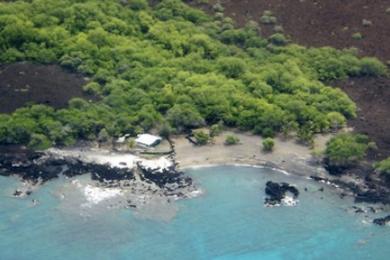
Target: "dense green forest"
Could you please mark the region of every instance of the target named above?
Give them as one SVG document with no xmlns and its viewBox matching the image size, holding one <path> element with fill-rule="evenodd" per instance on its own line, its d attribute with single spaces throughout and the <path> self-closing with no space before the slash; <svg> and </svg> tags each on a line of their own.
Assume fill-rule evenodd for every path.
<svg viewBox="0 0 390 260">
<path fill-rule="evenodd" d="M 357 58 L 355 49 L 339 50 L 331 48 L 307 48 L 290 43 L 279 33 L 268 38 L 262 37 L 257 21 L 252 21 L 243 28 L 235 28 L 231 19 L 223 16 L 221 12 L 211 16 L 189 6 L 179 0 L 160 0 L 152 6 L 145 0 L 27 0 L 0 2 L 0 63 L 27 61 L 38 63 L 57 63 L 70 70 L 82 73 L 92 79 L 83 89 L 99 97 L 99 101 L 90 102 L 77 98 L 70 101 L 68 108 L 56 110 L 40 104 L 18 109 L 12 115 L 0 114 L 0 144 L 24 144 L 40 148 L 56 145 L 69 145 L 80 139 L 92 140 L 102 136 L 117 136 L 127 133 L 134 134 L 155 129 L 165 134 L 182 132 L 197 127 L 222 122 L 227 126 L 236 127 L 270 137 L 279 132 L 297 132 L 300 139 L 307 140 L 315 133 L 331 131 L 342 127 L 347 119 L 356 116 L 356 108 L 353 102 L 339 89 L 326 86 L 326 82 L 351 76 L 369 75 L 374 76 L 386 74 L 386 67 L 375 58 Z"/>
</svg>

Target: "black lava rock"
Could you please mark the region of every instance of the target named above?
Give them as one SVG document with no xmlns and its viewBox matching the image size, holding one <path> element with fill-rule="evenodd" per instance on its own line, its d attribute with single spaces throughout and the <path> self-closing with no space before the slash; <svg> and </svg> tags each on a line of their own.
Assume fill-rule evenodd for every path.
<svg viewBox="0 0 390 260">
<path fill-rule="evenodd" d="M 286 183 L 277 183 L 270 181 L 269 180 L 266 184 L 265 192 L 268 197 L 265 200 L 265 204 L 268 205 L 275 205 L 280 204 L 282 200 L 285 196 L 287 192 L 288 192 L 292 193 L 294 198 L 297 198 L 299 195 L 299 190 L 295 187 Z"/>
<path fill-rule="evenodd" d="M 373 223 L 378 225 L 383 226 L 387 224 L 388 223 L 390 223 L 390 215 L 387 216 L 382 218 L 377 218 L 373 220 Z"/>
</svg>

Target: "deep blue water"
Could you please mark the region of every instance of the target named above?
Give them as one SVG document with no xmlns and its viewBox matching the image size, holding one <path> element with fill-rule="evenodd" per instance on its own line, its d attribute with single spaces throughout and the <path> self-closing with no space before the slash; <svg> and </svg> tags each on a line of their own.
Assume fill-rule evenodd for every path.
<svg viewBox="0 0 390 260">
<path fill-rule="evenodd" d="M 81 209 L 82 196 L 76 191 L 66 194 L 71 200 L 59 200 L 58 190 L 64 189 L 65 180 L 56 180 L 46 185 L 29 198 L 17 199 L 9 196 L 18 184 L 17 179 L 0 177 L 0 259 L 184 259 L 390 259 L 390 228 L 364 223 L 367 219 L 362 215 L 356 215 L 347 209 L 353 204 L 347 199 L 342 200 L 327 187 L 323 193 L 319 191 L 319 184 L 298 177 L 286 176 L 271 170 L 245 167 L 216 167 L 188 171 L 203 188 L 207 192 L 202 196 L 194 199 L 178 201 L 170 210 L 176 209 L 176 216 L 168 221 L 157 217 L 151 218 L 138 214 L 129 209 L 108 209 L 100 207 Z M 269 180 L 294 183 L 301 190 L 300 201 L 298 207 L 267 208 L 263 207 L 265 182 Z M 39 199 L 40 203 L 33 208 L 31 198 Z M 308 187 L 308 192 L 303 191 L 304 187 Z"/>
</svg>

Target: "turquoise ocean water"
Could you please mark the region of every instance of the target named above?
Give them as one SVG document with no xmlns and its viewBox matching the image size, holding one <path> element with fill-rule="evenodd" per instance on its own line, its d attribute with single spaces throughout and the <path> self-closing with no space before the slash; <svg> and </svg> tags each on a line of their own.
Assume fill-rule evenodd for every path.
<svg viewBox="0 0 390 260">
<path fill-rule="evenodd" d="M 245 167 L 214 167 L 187 171 L 205 191 L 204 195 L 194 199 L 177 201 L 165 210 L 174 212 L 175 216 L 169 219 L 139 214 L 130 209 L 107 209 L 107 205 L 84 207 L 81 194 L 76 191 L 65 190 L 64 186 L 68 180 L 60 179 L 49 183 L 27 199 L 17 199 L 10 196 L 18 183 L 16 179 L 0 177 L 0 259 L 176 259 L 346 259 L 390 259 L 390 228 L 373 226 L 364 215 L 356 215 L 347 209 L 353 205 L 349 199 L 342 200 L 327 187 L 323 193 L 319 191 L 319 184 L 298 177 L 286 176 L 273 170 Z M 295 207 L 267 208 L 263 207 L 265 182 L 269 180 L 284 181 L 297 185 L 301 192 L 299 205 Z M 61 199 L 58 190 L 67 195 L 67 199 Z M 39 205 L 33 206 L 32 199 L 39 199 Z"/>
</svg>

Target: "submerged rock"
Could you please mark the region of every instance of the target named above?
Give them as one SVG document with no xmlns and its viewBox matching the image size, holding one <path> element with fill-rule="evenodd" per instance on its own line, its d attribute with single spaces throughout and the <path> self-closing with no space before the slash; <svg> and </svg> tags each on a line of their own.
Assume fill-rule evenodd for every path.
<svg viewBox="0 0 390 260">
<path fill-rule="evenodd" d="M 377 218 L 373 220 L 373 222 L 374 224 L 383 226 L 389 224 L 390 224 L 390 215 L 387 216 L 382 218 Z"/>
<path fill-rule="evenodd" d="M 299 194 L 299 190 L 295 187 L 287 183 L 277 183 L 270 181 L 269 180 L 266 184 L 265 192 L 268 197 L 265 200 L 265 205 L 268 206 L 278 206 L 282 204 L 282 203 L 289 206 L 293 206 L 296 205 L 296 199 L 298 198 Z M 292 196 L 288 196 L 288 193 L 292 194 L 290 195 Z"/>
</svg>

